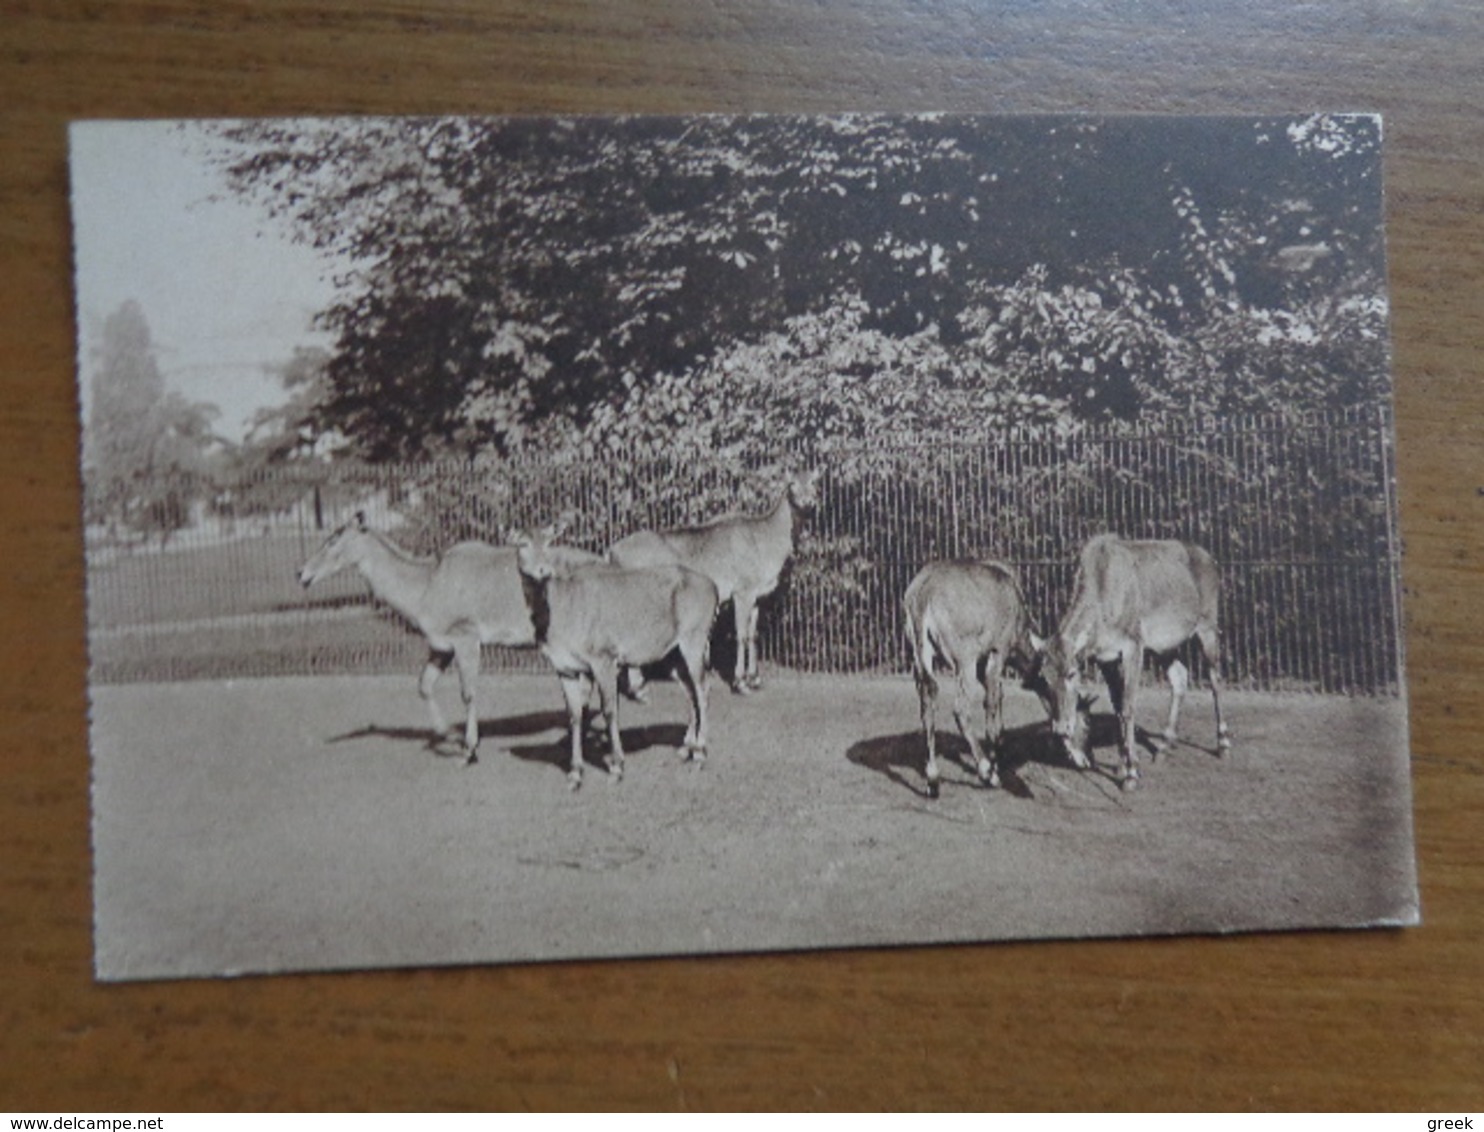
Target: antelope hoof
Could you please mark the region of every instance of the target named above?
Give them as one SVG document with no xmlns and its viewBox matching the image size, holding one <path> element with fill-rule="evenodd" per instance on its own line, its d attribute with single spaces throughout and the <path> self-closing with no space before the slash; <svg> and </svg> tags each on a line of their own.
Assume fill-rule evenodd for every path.
<svg viewBox="0 0 1484 1132">
<path fill-rule="evenodd" d="M 464 762 L 465 767 L 475 765 L 478 761 L 477 749 L 468 749 L 466 755 Z"/>
<path fill-rule="evenodd" d="M 624 767 L 623 763 L 610 761 L 606 764 L 611 781 L 619 781 L 623 778 Z"/>
<path fill-rule="evenodd" d="M 579 771 L 572 771 L 567 774 L 568 789 L 574 792 L 580 788 L 582 784 L 582 773 Z"/>
<path fill-rule="evenodd" d="M 1092 767 L 1091 761 L 1085 752 L 1075 749 L 1069 749 L 1068 754 L 1071 761 L 1076 768 L 1080 770 L 1090 770 Z"/>
<path fill-rule="evenodd" d="M 940 796 L 940 783 L 936 780 L 929 780 L 927 784 L 927 795 L 930 800 L 938 800 Z"/>
<path fill-rule="evenodd" d="M 1140 783 L 1139 777 L 1137 773 L 1125 774 L 1120 784 L 1121 790 L 1126 793 L 1134 791 L 1139 787 Z"/>
<path fill-rule="evenodd" d="M 1223 733 L 1218 737 L 1217 752 L 1218 757 L 1223 757 L 1229 754 L 1232 748 L 1232 742 L 1230 737 L 1227 733 Z"/>
<path fill-rule="evenodd" d="M 688 745 L 681 750 L 682 757 L 682 761 L 693 762 L 699 766 L 704 764 L 706 760 L 707 754 L 705 747 L 694 745 Z"/>
<path fill-rule="evenodd" d="M 735 694 L 744 696 L 751 694 L 754 689 L 743 679 L 732 682 L 732 690 Z"/>
</svg>

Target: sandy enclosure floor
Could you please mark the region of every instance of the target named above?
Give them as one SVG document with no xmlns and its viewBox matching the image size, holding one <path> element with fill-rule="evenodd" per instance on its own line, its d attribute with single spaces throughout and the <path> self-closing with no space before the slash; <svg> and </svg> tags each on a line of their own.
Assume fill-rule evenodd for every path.
<svg viewBox="0 0 1484 1132">
<path fill-rule="evenodd" d="M 944 791 L 936 803 L 924 797 L 916 693 L 909 678 L 779 677 L 749 698 L 713 680 L 711 758 L 700 768 L 677 757 L 687 709 L 679 686 L 655 685 L 648 705 L 622 704 L 628 772 L 616 783 L 591 761 L 583 788 L 569 793 L 560 689 L 552 676 L 487 676 L 481 685 L 482 761 L 471 767 L 428 748 L 426 714 L 408 677 L 325 677 L 100 687 L 93 689 L 95 895 L 97 974 L 106 979 L 883 944 L 1410 923 L 1417 915 L 1403 701 L 1231 693 L 1224 699 L 1236 750 L 1218 760 L 1209 694 L 1189 695 L 1180 745 L 1145 768 L 1142 789 L 1123 794 L 1110 777 L 1116 749 L 1097 746 L 1098 772 L 1078 772 L 1055 749 L 1033 697 L 1008 695 L 1007 789 L 979 789 L 943 704 Z M 1140 722 L 1161 726 L 1167 693 L 1160 687 L 1141 700 Z M 439 691 L 450 719 L 460 719 L 452 678 Z M 1111 741 L 1111 720 L 1100 720 L 1097 738 Z"/>
</svg>

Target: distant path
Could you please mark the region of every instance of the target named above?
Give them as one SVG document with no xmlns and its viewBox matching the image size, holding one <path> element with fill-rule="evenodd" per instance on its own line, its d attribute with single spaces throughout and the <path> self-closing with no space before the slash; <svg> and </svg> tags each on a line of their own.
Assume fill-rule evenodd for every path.
<svg viewBox="0 0 1484 1132">
<path fill-rule="evenodd" d="M 227 629 L 264 629 L 287 625 L 295 626 L 310 622 L 369 619 L 379 616 L 378 608 L 368 603 L 364 605 L 317 609 L 309 607 L 291 610 L 258 612 L 211 617 L 164 621 L 136 622 L 90 628 L 90 636 L 102 640 L 129 637 L 147 637 L 168 635 L 199 630 L 203 631 Z"/>
</svg>

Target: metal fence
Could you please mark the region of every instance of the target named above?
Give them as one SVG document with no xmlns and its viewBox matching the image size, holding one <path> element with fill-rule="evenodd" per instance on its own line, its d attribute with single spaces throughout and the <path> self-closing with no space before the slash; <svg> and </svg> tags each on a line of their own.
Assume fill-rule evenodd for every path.
<svg viewBox="0 0 1484 1132">
<path fill-rule="evenodd" d="M 731 510 L 757 513 L 777 499 L 789 467 L 821 466 L 818 508 L 807 518 L 785 584 L 763 607 L 759 646 L 765 663 L 805 672 L 902 672 L 908 664 L 899 600 L 914 572 L 932 558 L 995 557 L 1016 566 L 1040 626 L 1053 627 L 1069 595 L 1079 548 L 1094 533 L 1186 539 L 1209 548 L 1223 569 L 1224 670 L 1229 682 L 1260 689 L 1395 694 L 1401 679 L 1398 561 L 1391 421 L 1384 409 L 1294 415 L 1146 421 L 1094 430 L 1005 432 L 971 444 L 750 453 L 743 457 L 619 456 L 603 461 L 525 459 L 471 464 L 283 469 L 229 483 L 191 485 L 172 509 L 186 525 L 149 539 L 89 530 L 89 609 L 94 678 L 102 682 L 338 672 L 414 671 L 425 654 L 421 640 L 372 602 L 358 576 L 342 577 L 306 593 L 295 584 L 295 569 L 336 524 L 359 508 L 409 548 L 429 554 L 464 537 L 497 540 L 505 527 L 571 518 L 571 542 L 600 550 L 634 529 L 692 524 Z M 539 668 L 539 657 L 519 650 L 490 650 L 494 665 Z M 713 658 L 729 672 L 733 642 L 724 616 Z"/>
</svg>

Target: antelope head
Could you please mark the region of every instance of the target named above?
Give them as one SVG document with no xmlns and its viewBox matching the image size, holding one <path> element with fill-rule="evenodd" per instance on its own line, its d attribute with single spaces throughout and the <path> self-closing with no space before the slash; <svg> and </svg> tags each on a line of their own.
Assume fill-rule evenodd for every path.
<svg viewBox="0 0 1484 1132">
<path fill-rule="evenodd" d="M 506 541 L 517 549 L 517 563 L 521 574 L 535 581 L 546 581 L 561 571 L 564 564 L 560 555 L 554 553 L 553 542 L 565 528 L 564 521 L 559 521 L 533 532 L 517 528 L 507 532 Z"/>
<path fill-rule="evenodd" d="M 369 531 L 364 511 L 358 510 L 353 517 L 334 530 L 319 550 L 304 563 L 297 574 L 300 584 L 307 588 L 320 579 L 328 577 L 355 565 L 360 559 L 365 537 Z"/>
<path fill-rule="evenodd" d="M 1053 733 L 1060 738 L 1069 756 L 1081 765 L 1086 758 L 1086 748 L 1090 730 L 1089 712 L 1097 697 L 1081 691 L 1081 673 L 1077 652 L 1059 634 L 1042 640 L 1033 634 L 1031 640 L 1037 651 L 1036 684 L 1031 685 L 1041 697 L 1051 719 Z"/>
</svg>

